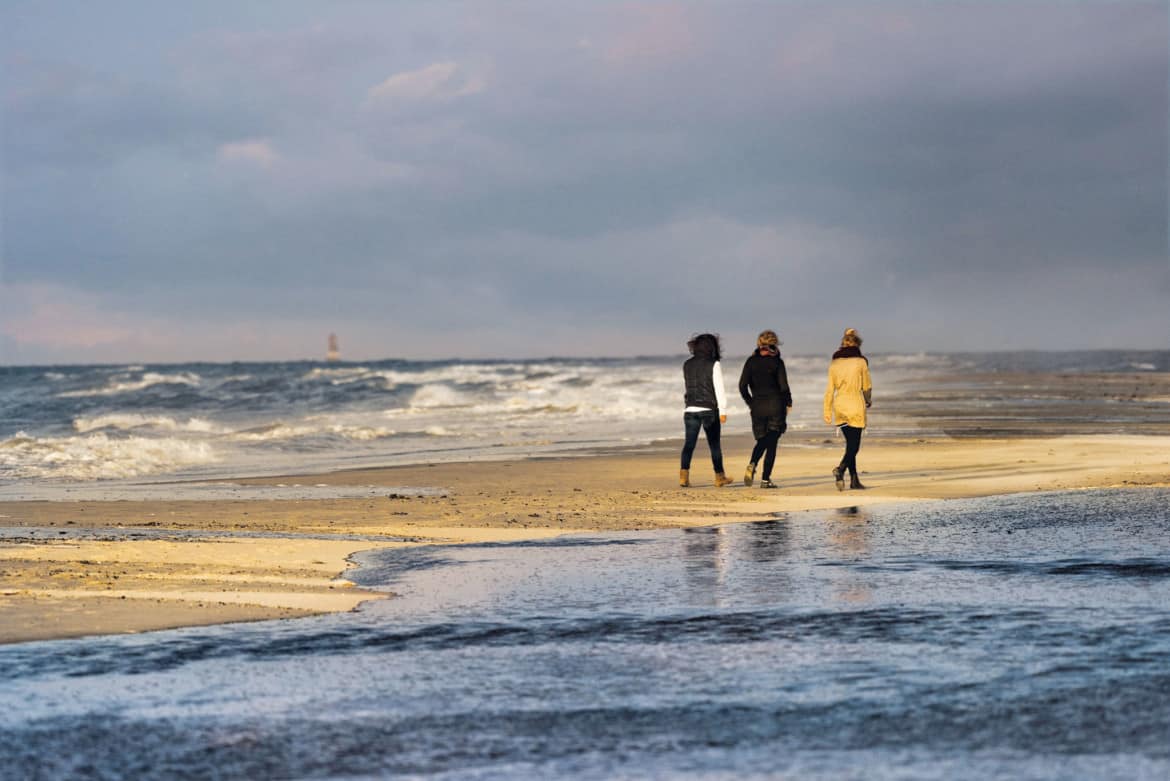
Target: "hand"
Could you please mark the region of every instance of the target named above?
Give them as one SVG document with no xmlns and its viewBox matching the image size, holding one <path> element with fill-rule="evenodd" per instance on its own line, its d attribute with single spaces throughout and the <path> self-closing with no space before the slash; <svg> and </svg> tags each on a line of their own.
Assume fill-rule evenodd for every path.
<svg viewBox="0 0 1170 781">
<path fill-rule="evenodd" d="M 831 416 L 826 415 L 825 417 L 824 415 L 824 422 L 827 424 L 831 424 L 832 422 Z"/>
<path fill-rule="evenodd" d="M 790 404 L 786 409 L 787 413 L 791 413 L 792 407 Z"/>
<path fill-rule="evenodd" d="M 871 402 L 866 401 L 866 407 L 867 409 L 871 407 Z"/>
<path fill-rule="evenodd" d="M 727 421 L 727 416 L 725 415 L 720 415 L 720 423 L 724 425 Z"/>
</svg>

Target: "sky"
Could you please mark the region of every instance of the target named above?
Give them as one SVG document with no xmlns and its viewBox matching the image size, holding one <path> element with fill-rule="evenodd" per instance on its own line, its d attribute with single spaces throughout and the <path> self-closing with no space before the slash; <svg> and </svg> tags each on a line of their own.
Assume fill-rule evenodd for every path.
<svg viewBox="0 0 1170 781">
<path fill-rule="evenodd" d="M 320 359 L 330 332 L 338 335 L 344 359 L 677 355 L 695 332 L 718 332 L 728 352 L 746 354 L 763 328 L 779 331 L 788 353 L 831 352 L 845 327 L 858 328 L 869 352 L 1170 347 L 1168 224 L 1168 2 L 679 2 L 252 2 L 6 1 L 0 5 L 0 364 Z"/>
</svg>

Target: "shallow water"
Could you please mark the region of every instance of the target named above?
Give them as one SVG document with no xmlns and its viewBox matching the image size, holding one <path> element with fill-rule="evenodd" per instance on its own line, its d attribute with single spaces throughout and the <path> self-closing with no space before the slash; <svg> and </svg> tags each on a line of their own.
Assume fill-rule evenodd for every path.
<svg viewBox="0 0 1170 781">
<path fill-rule="evenodd" d="M 126 637 L 28 644 L 0 649 L 0 774 L 18 778 L 360 778 L 392 775 L 473 778 L 773 777 L 790 778 L 1167 778 L 1170 765 L 1170 490 L 1037 495 L 799 514 L 760 523 L 554 540 L 540 543 L 421 548 L 366 553 L 356 580 L 399 595 L 348 615 Z"/>
</svg>

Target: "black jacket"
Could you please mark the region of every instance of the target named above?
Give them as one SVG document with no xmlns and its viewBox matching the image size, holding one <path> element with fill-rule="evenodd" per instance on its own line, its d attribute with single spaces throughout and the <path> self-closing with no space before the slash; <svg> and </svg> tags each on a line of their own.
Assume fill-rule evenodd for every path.
<svg viewBox="0 0 1170 781">
<path fill-rule="evenodd" d="M 779 356 L 763 355 L 757 350 L 745 362 L 739 382 L 739 390 L 742 397 L 751 410 L 753 416 L 786 418 L 787 408 L 792 405 L 792 397 L 783 360 Z"/>
</svg>

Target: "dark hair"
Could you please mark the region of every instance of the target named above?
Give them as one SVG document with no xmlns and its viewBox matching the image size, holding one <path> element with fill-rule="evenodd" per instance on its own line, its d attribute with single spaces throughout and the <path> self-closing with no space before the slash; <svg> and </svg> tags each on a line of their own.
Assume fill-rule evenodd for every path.
<svg viewBox="0 0 1170 781">
<path fill-rule="evenodd" d="M 692 355 L 717 361 L 721 360 L 721 353 L 719 337 L 718 334 L 704 333 L 693 336 L 688 342 L 687 346 Z"/>
</svg>

